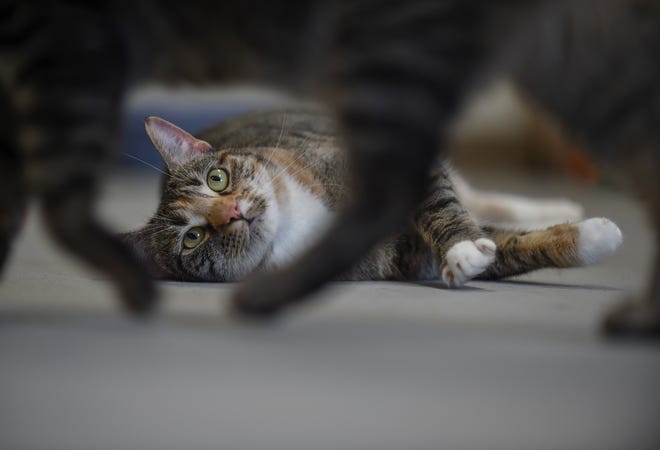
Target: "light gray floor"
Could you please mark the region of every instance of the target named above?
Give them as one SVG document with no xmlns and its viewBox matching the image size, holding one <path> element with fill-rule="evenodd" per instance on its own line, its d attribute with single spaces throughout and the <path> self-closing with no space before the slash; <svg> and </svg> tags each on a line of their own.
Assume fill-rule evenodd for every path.
<svg viewBox="0 0 660 450">
<path fill-rule="evenodd" d="M 586 203 L 588 215 L 607 215 L 624 230 L 625 242 L 619 255 L 598 268 L 539 272 L 513 281 L 497 283 L 476 282 L 461 290 L 448 290 L 436 283 L 416 284 L 374 282 L 333 284 L 319 302 L 270 327 L 252 327 L 234 323 L 222 313 L 233 286 L 216 284 L 159 283 L 165 301 L 159 316 L 147 324 L 135 323 L 118 314 L 112 289 L 104 279 L 54 249 L 41 228 L 33 210 L 0 287 L 0 449 L 352 449 L 660 449 L 660 347 L 602 341 L 597 332 L 598 319 L 609 304 L 642 287 L 654 245 L 639 207 L 619 193 L 534 179 L 488 177 L 480 184 L 539 195 L 567 195 Z M 140 178 L 116 178 L 110 184 L 100 213 L 119 230 L 146 220 L 156 202 L 156 178 L 144 175 Z"/>
</svg>

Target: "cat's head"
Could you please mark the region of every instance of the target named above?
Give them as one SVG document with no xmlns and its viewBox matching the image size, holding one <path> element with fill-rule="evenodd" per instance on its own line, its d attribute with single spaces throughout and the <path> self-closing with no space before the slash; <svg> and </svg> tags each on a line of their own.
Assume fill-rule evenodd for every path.
<svg viewBox="0 0 660 450">
<path fill-rule="evenodd" d="M 262 265 L 272 247 L 279 221 L 277 181 L 273 181 L 267 169 L 268 162 L 246 149 L 215 149 L 208 143 L 195 137 L 163 119 L 151 117 L 144 122 L 147 133 L 167 165 L 167 173 L 163 183 L 160 203 L 156 213 L 142 229 L 120 235 L 156 277 L 184 280 L 230 281 L 239 280 Z"/>
</svg>

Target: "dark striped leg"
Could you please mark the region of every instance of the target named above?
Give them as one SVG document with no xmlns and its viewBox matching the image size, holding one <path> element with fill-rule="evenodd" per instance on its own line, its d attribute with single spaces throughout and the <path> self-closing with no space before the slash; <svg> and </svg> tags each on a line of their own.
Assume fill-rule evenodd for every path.
<svg viewBox="0 0 660 450">
<path fill-rule="evenodd" d="M 47 227 L 54 237 L 64 248 L 99 270 L 110 276 L 119 288 L 124 306 L 129 312 L 140 315 L 150 312 L 154 306 L 155 294 L 153 283 L 145 270 L 133 257 L 126 247 L 110 232 L 99 224 L 93 215 L 98 179 L 105 165 L 101 164 L 108 143 L 96 139 L 110 139 L 110 130 L 96 137 L 82 138 L 84 132 L 92 133 L 84 124 L 73 124 L 66 130 L 59 128 L 56 140 L 47 140 L 50 150 L 33 148 L 35 152 L 27 161 L 30 168 L 29 186 L 37 194 Z M 51 157 L 42 152 L 74 152 L 76 158 L 71 160 L 71 155 L 61 154 Z M 35 133 L 52 133 L 48 126 L 35 128 Z M 95 129 L 94 135 L 101 130 Z"/>
<path fill-rule="evenodd" d="M 654 2 L 603 2 L 602 14 L 594 15 L 593 4 L 586 2 L 546 2 L 548 13 L 538 17 L 544 24 L 531 20 L 527 24 L 536 31 L 527 35 L 529 39 L 520 39 L 518 79 L 536 99 L 559 118 L 569 131 L 573 131 L 594 148 L 613 157 L 618 172 L 629 174 L 630 185 L 638 184 L 639 191 L 648 200 L 656 231 L 660 233 L 660 195 L 658 147 L 660 143 L 660 86 L 657 81 L 660 69 L 660 10 Z M 604 319 L 603 330 L 610 335 L 660 336 L 660 310 L 659 263 L 656 259 L 655 270 L 645 298 L 641 301 L 630 301 L 614 309 Z M 660 255 L 660 249 L 656 249 L 656 258 Z M 626 166 L 634 168 L 629 173 Z"/>
<path fill-rule="evenodd" d="M 657 177 L 656 171 L 654 181 L 651 185 L 654 192 L 646 193 L 652 196 L 652 209 L 656 233 L 656 253 L 653 271 L 644 297 L 630 299 L 614 306 L 604 317 L 602 325 L 603 331 L 608 335 L 614 337 L 628 337 L 660 339 L 660 184 Z"/>
<path fill-rule="evenodd" d="M 15 118 L 7 95 L 0 86 L 0 275 L 7 260 L 13 240 L 16 236 L 23 221 L 27 202 L 24 181 L 23 169 L 19 155 L 17 151 L 14 133 L 15 129 Z"/>
<path fill-rule="evenodd" d="M 608 335 L 614 337 L 627 337 L 660 339 L 660 262 L 656 257 L 655 268 L 652 274 L 652 281 L 649 294 L 646 298 L 639 299 L 637 298 L 630 299 L 617 305 L 608 312 L 603 321 L 603 331 Z"/>
<path fill-rule="evenodd" d="M 437 134 L 436 122 L 428 119 L 438 116 L 429 108 L 424 108 L 428 99 L 410 95 L 410 102 L 420 102 L 416 105 L 426 117 L 423 121 L 406 113 L 406 108 L 384 108 L 388 116 L 383 116 L 383 108 L 378 108 L 366 101 L 361 104 L 348 105 L 340 115 L 348 145 L 354 175 L 353 182 L 354 201 L 343 213 L 320 242 L 288 268 L 272 273 L 255 276 L 239 288 L 234 299 L 234 308 L 238 314 L 252 316 L 270 316 L 287 306 L 299 303 L 304 296 L 316 290 L 324 283 L 343 274 L 383 238 L 399 229 L 421 199 L 429 184 L 428 171 L 437 150 Z"/>
<path fill-rule="evenodd" d="M 46 224 L 54 237 L 63 247 L 97 269 L 110 276 L 119 288 L 124 306 L 129 312 L 140 315 L 150 312 L 154 305 L 155 295 L 153 284 L 145 270 L 131 255 L 125 246 L 117 240 L 115 236 L 100 225 L 92 216 L 92 209 L 95 198 L 94 194 L 96 181 L 92 175 L 83 175 L 76 177 L 66 177 L 58 185 L 51 188 L 51 192 L 42 196 L 41 201 Z"/>
<path fill-rule="evenodd" d="M 333 69 L 329 101 L 338 113 L 343 141 L 347 148 L 352 175 L 353 202 L 345 209 L 329 232 L 309 251 L 287 269 L 255 278 L 236 291 L 235 306 L 239 312 L 255 315 L 271 314 L 285 306 L 300 302 L 301 298 L 348 270 L 382 239 L 401 229 L 427 191 L 430 184 L 429 172 L 438 154 L 446 123 L 454 113 L 461 90 L 478 57 L 479 46 L 474 43 L 475 31 L 481 26 L 478 20 L 481 10 L 466 2 L 413 2 L 405 3 L 414 14 L 401 14 L 401 2 L 337 2 L 336 18 L 337 28 L 327 66 Z"/>
<path fill-rule="evenodd" d="M 75 5 L 60 5 L 58 9 L 58 16 L 48 23 L 47 35 L 37 43 L 20 68 L 17 77 L 21 90 L 32 94 L 16 105 L 21 115 L 20 144 L 25 154 L 27 181 L 30 191 L 39 199 L 46 224 L 52 235 L 63 247 L 95 268 L 110 276 L 121 292 L 124 307 L 133 314 L 143 315 L 154 308 L 155 293 L 153 284 L 146 271 L 131 255 L 128 249 L 93 217 L 93 210 L 99 178 L 104 174 L 109 155 L 116 142 L 116 134 L 125 73 L 123 51 L 101 18 L 77 9 Z"/>
</svg>

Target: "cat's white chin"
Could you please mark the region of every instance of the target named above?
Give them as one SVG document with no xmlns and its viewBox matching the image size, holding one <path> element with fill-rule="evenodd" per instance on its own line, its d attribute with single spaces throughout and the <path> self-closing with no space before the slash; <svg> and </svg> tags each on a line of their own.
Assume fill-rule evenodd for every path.
<svg viewBox="0 0 660 450">
<path fill-rule="evenodd" d="M 575 224 L 578 228 L 579 232 L 577 244 L 578 260 L 581 265 L 590 265 L 599 263 L 616 252 L 622 243 L 623 237 L 622 232 L 616 224 L 607 218 L 591 218 Z"/>
</svg>

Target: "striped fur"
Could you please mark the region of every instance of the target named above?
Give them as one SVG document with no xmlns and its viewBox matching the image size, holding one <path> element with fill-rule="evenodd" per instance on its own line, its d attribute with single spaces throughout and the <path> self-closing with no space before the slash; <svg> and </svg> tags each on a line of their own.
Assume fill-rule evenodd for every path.
<svg viewBox="0 0 660 450">
<path fill-rule="evenodd" d="M 351 186 L 355 196 L 322 240 L 287 269 L 260 278 L 241 287 L 234 300 L 244 313 L 267 314 L 294 302 L 357 262 L 373 245 L 402 226 L 431 186 L 427 171 L 443 146 L 448 124 L 466 92 L 487 76 L 485 68 L 491 61 L 515 77 L 523 88 L 605 159 L 624 159 L 638 190 L 648 198 L 656 225 L 660 222 L 658 194 L 658 119 L 660 115 L 660 11 L 656 0 L 499 0 L 323 0 L 278 2 L 254 0 L 200 1 L 147 0 L 138 2 L 47 2 L 5 1 L 0 4 L 0 98 L 5 97 L 0 113 L 16 126 L 3 131 L 3 183 L 1 207 L 0 249 L 3 263 L 28 195 L 39 200 L 51 234 L 66 248 L 109 275 L 119 284 L 127 309 L 144 313 L 154 305 L 154 291 L 143 269 L 92 216 L 95 187 L 114 146 L 121 103 L 128 85 L 141 80 L 205 83 L 236 79 L 278 84 L 321 100 L 336 116 L 354 175 Z M 660 288 L 654 283 L 647 298 L 653 299 L 660 325 Z"/>
<path fill-rule="evenodd" d="M 293 110 L 252 114 L 236 118 L 204 131 L 196 138 L 161 119 L 147 119 L 147 132 L 169 167 L 163 185 L 162 198 L 156 213 L 143 229 L 121 235 L 157 277 L 185 280 L 237 281 L 254 272 L 270 271 L 292 261 L 324 230 L 328 223 L 353 198 L 347 183 L 346 156 L 337 143 L 334 131 L 337 127 L 328 116 L 317 110 Z M 338 277 L 349 280 L 399 280 L 442 279 L 449 287 L 458 287 L 474 277 L 497 279 L 550 267 L 573 267 L 598 262 L 615 251 L 620 243 L 620 233 L 614 224 L 594 219 L 577 224 L 556 225 L 546 230 L 529 232 L 480 227 L 456 195 L 448 169 L 441 166 L 435 172 L 431 189 L 402 231 L 385 240 L 352 269 Z M 206 175 L 218 168 L 228 170 L 230 182 L 222 192 L 211 191 Z M 182 243 L 190 229 L 203 229 L 204 240 L 192 250 Z"/>
</svg>

